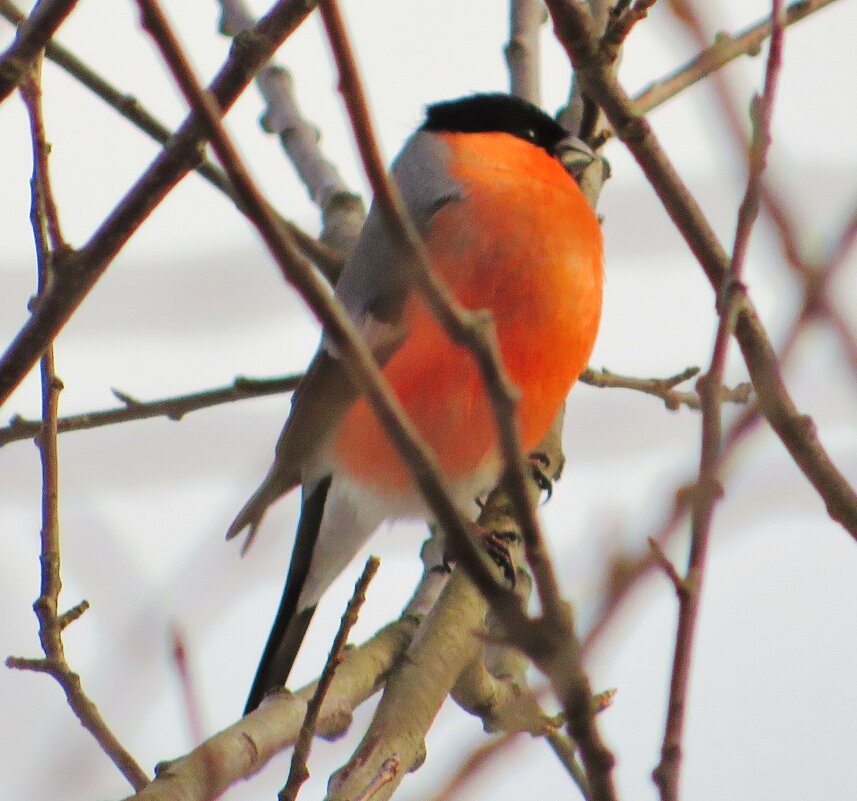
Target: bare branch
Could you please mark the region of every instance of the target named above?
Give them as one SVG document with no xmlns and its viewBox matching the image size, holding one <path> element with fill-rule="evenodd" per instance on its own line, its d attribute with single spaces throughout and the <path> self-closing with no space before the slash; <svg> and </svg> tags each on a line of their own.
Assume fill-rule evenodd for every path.
<svg viewBox="0 0 857 801">
<path fill-rule="evenodd" d="M 611 8 L 606 27 L 601 39 L 601 48 L 605 58 L 611 62 L 616 61 L 623 43 L 635 25 L 647 17 L 648 12 L 657 0 L 635 0 L 632 4 L 629 0 L 625 2 L 619 2 Z"/>
<path fill-rule="evenodd" d="M 634 111 L 642 116 L 735 59 L 746 55 L 757 56 L 762 43 L 771 33 L 770 16 L 765 18 L 735 34 L 721 33 L 716 35 L 713 43 L 693 59 L 670 74 L 653 82 L 641 90 L 633 99 Z M 790 5 L 783 11 L 783 26 L 787 27 L 802 20 L 830 4 L 836 0 L 801 0 Z"/>
<path fill-rule="evenodd" d="M 700 368 L 690 367 L 677 374 L 664 378 L 640 378 L 616 374 L 605 368 L 598 370 L 589 367 L 579 378 L 582 383 L 601 388 L 621 388 L 634 390 L 661 398 L 668 410 L 676 411 L 683 405 L 695 410 L 700 408 L 699 395 L 695 392 L 682 392 L 674 388 L 698 374 Z M 752 391 L 752 384 L 742 383 L 732 388 L 721 385 L 720 392 L 721 402 L 730 402 L 744 405 L 749 401 Z"/>
<path fill-rule="evenodd" d="M 39 0 L 30 16 L 19 28 L 14 42 L 0 58 L 0 102 L 6 99 L 13 90 L 27 77 L 34 62 L 54 33 L 73 9 L 78 0 Z"/>
<path fill-rule="evenodd" d="M 719 391 L 725 369 L 729 344 L 739 310 L 748 297 L 742 279 L 748 243 L 760 206 L 762 176 L 771 139 L 770 128 L 771 115 L 780 67 L 783 29 L 780 21 L 781 0 L 772 0 L 771 24 L 772 30 L 763 95 L 755 98 L 751 108 L 753 131 L 746 191 L 740 205 L 729 272 L 721 285 L 718 326 L 709 370 L 698 382 L 702 415 L 702 439 L 698 480 L 692 504 L 692 530 L 687 572 L 679 587 L 679 613 L 666 722 L 660 762 L 653 772 L 653 779 L 659 788 L 663 801 L 678 801 L 683 732 L 691 669 L 691 661 L 707 559 L 715 501 L 723 494 L 717 473 L 721 456 L 721 406 Z"/>
<path fill-rule="evenodd" d="M 274 756 L 295 743 L 306 714 L 307 706 L 315 691 L 317 683 L 313 682 L 294 693 L 285 692 L 270 694 L 257 710 L 212 737 L 185 756 L 160 765 L 156 770 L 156 778 L 132 799 L 136 801 L 213 801 L 221 796 L 231 785 L 260 771 Z M 341 736 L 350 724 L 352 711 L 377 692 L 389 671 L 401 658 L 419 624 L 418 617 L 406 613 L 397 621 L 383 628 L 364 644 L 347 650 L 322 703 L 317 730 L 318 735 L 329 740 Z"/>
<path fill-rule="evenodd" d="M 547 20 L 547 12 L 542 0 L 510 0 L 510 38 L 504 49 L 510 80 L 510 93 L 527 100 L 536 105 L 541 105 L 541 75 L 540 36 L 542 28 Z"/>
<path fill-rule="evenodd" d="M 148 215 L 187 172 L 198 164 L 201 157 L 199 120 L 195 114 L 190 114 L 170 142 L 83 247 L 64 256 L 56 265 L 56 279 L 0 360 L 0 406 L 6 400 L 75 311 L 119 251 Z M 276 48 L 306 17 L 315 5 L 313 0 L 278 0 L 266 16 L 233 47 L 227 60 L 211 84 L 210 92 L 221 110 L 226 111 L 248 84 L 255 70 L 268 60 Z"/>
<path fill-rule="evenodd" d="M 579 648 L 570 608 L 563 602 L 533 508 L 517 427 L 513 389 L 500 364 L 493 328 L 485 317 L 465 312 L 430 271 L 422 244 L 383 168 L 374 140 L 368 109 L 338 7 L 334 0 L 325 0 L 319 5 L 331 42 L 340 77 L 340 84 L 361 154 L 377 202 L 392 233 L 411 258 L 405 260 L 412 268 L 412 276 L 433 314 L 454 341 L 467 347 L 475 356 L 491 401 L 506 469 L 503 485 L 521 526 L 528 563 L 532 571 L 546 623 L 536 625 L 525 616 L 517 599 L 497 591 L 496 583 L 486 576 L 477 558 L 467 557 L 466 565 L 479 589 L 490 594 L 494 609 L 522 647 L 552 681 L 567 713 L 570 728 L 580 748 L 593 788 L 593 799 L 614 799 L 611 775 L 613 756 L 600 740 L 589 703 L 592 693 L 579 659 Z M 457 550 L 473 548 L 456 516 L 450 517 L 451 529 L 443 518 L 437 518 Z M 432 500 L 419 483 L 427 502 Z"/>
<path fill-rule="evenodd" d="M 271 62 L 261 69 L 256 78 L 256 83 L 268 106 L 260 121 L 265 132 L 277 134 L 286 154 L 293 164 L 312 199 L 322 211 L 323 228 L 320 241 L 339 252 L 348 254 L 355 244 L 365 218 L 365 207 L 360 197 L 349 188 L 335 165 L 325 155 L 320 146 L 320 130 L 305 119 L 298 105 L 291 71 L 277 64 Z M 219 0 L 222 9 L 220 32 L 235 38 L 256 22 L 243 0 Z"/>
<path fill-rule="evenodd" d="M 41 359 L 42 405 L 42 425 L 36 440 L 42 462 L 42 519 L 40 559 L 41 573 L 40 593 L 34 605 L 44 658 L 35 660 L 10 657 L 6 663 L 8 667 L 48 673 L 56 680 L 65 694 L 69 706 L 83 727 L 90 732 L 100 747 L 136 790 L 148 783 L 148 777 L 111 731 L 96 707 L 83 690 L 79 675 L 72 671 L 66 660 L 62 638 L 63 629 L 89 608 L 85 601 L 63 614 L 58 613 L 61 586 L 57 427 L 59 394 L 63 387 L 55 372 L 53 347 L 49 346 Z M 54 255 L 65 249 L 48 173 L 48 148 L 42 115 L 40 78 L 41 58 L 20 88 L 30 119 L 33 146 L 32 219 L 39 271 L 38 286 L 40 296 L 54 282 Z"/>
<path fill-rule="evenodd" d="M 293 391 L 303 378 L 302 374 L 264 378 L 236 377 L 231 384 L 206 390 L 149 401 L 142 401 L 115 390 L 117 397 L 124 398 L 122 407 L 89 412 L 58 418 L 58 433 L 78 431 L 139 420 L 162 417 L 177 421 L 189 413 L 221 404 L 285 393 Z M 681 373 L 667 378 L 641 378 L 618 374 L 606 368 L 589 368 L 579 377 L 581 382 L 601 388 L 614 388 L 634 390 L 661 398 L 669 409 L 676 409 L 683 405 L 693 409 L 700 408 L 697 392 L 682 392 L 672 388 L 698 373 L 698 368 L 689 368 Z M 30 420 L 14 415 L 7 427 L 0 427 L 0 446 L 34 437 L 38 432 L 41 424 L 40 420 Z M 721 401 L 742 404 L 749 401 L 752 385 L 741 383 L 734 387 L 721 387 Z"/>
<path fill-rule="evenodd" d="M 674 223 L 699 261 L 713 287 L 719 291 L 728 271 L 729 259 L 700 208 L 668 159 L 647 122 L 636 114 L 631 100 L 600 60 L 597 41 L 587 11 L 571 0 L 547 0 L 557 33 L 587 90 L 603 109 L 620 138 L 627 146 L 640 165 Z M 783 382 L 773 348 L 752 304 L 747 299 L 738 314 L 735 335 L 744 356 L 764 415 L 797 464 L 824 501 L 829 514 L 857 540 L 857 495 L 832 461 L 816 435 L 812 421 L 798 411 Z"/>
<path fill-rule="evenodd" d="M 226 403 L 293 391 L 301 381 L 302 374 L 262 379 L 251 378 L 240 376 L 235 378 L 232 384 L 199 392 L 150 401 L 140 401 L 133 399 L 130 404 L 117 389 L 113 391 L 125 404 L 121 407 L 60 418 L 58 422 L 58 433 L 85 430 L 113 424 L 158 417 L 165 417 L 176 422 L 188 413 Z M 14 441 L 31 438 L 38 433 L 41 422 L 14 416 L 7 427 L 0 429 L 0 447 Z"/>
</svg>

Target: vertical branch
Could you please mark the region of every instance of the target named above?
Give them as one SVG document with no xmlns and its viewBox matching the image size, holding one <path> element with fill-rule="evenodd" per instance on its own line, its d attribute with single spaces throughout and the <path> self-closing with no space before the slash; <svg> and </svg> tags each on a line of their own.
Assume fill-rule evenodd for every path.
<svg viewBox="0 0 857 801">
<path fill-rule="evenodd" d="M 8 667 L 48 673 L 61 685 L 72 711 L 134 788 L 138 790 L 148 783 L 148 777 L 111 731 L 93 703 L 83 691 L 79 676 L 71 670 L 65 658 L 62 636 L 63 629 L 83 614 L 89 606 L 86 600 L 62 614 L 58 613 L 61 586 L 60 561 L 60 533 L 58 507 L 58 466 L 57 427 L 59 394 L 63 387 L 55 372 L 53 347 L 49 344 L 41 359 L 42 409 L 42 427 L 35 440 L 41 456 L 42 472 L 42 519 L 40 560 L 41 568 L 40 593 L 34 605 L 39 627 L 39 637 L 44 657 L 39 659 L 9 657 L 6 662 Z M 38 299 L 52 287 L 54 256 L 66 250 L 48 175 L 48 145 L 45 135 L 41 105 L 40 60 L 21 88 L 31 125 L 33 148 L 33 167 L 31 216 L 38 263 Z"/>
<path fill-rule="evenodd" d="M 547 12 L 542 0 L 511 0 L 510 9 L 510 38 L 504 50 L 510 78 L 510 93 L 537 105 L 541 105 L 541 76 L 540 35 L 542 27 L 547 20 Z"/>
<path fill-rule="evenodd" d="M 690 678 L 691 662 L 715 502 L 722 492 L 718 479 L 718 466 L 721 454 L 721 403 L 719 389 L 724 374 L 728 350 L 738 312 L 747 292 L 741 281 L 750 236 L 759 211 L 762 174 L 770 141 L 771 112 L 781 60 L 782 37 L 781 0 L 772 0 L 772 32 L 762 97 L 754 97 L 751 109 L 753 132 L 746 190 L 739 209 L 730 267 L 722 284 L 719 307 L 720 316 L 709 371 L 698 382 L 702 416 L 702 438 L 699 473 L 691 513 L 691 541 L 687 573 L 681 582 L 676 583 L 679 600 L 679 613 L 666 724 L 660 763 L 652 774 L 664 801 L 677 801 L 679 794 L 681 747 Z"/>
</svg>

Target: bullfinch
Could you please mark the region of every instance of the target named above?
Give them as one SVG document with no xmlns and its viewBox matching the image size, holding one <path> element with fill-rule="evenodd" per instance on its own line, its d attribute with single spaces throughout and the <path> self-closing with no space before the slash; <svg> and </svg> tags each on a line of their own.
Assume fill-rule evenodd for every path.
<svg viewBox="0 0 857 801">
<path fill-rule="evenodd" d="M 392 177 L 425 244 L 431 267 L 465 308 L 491 311 L 506 372 L 521 392 L 517 409 L 523 448 L 529 453 L 543 439 L 591 354 L 600 317 L 602 290 L 602 240 L 598 220 L 563 161 L 584 146 L 549 116 L 523 100 L 503 94 L 480 94 L 429 106 L 423 123 L 407 142 L 392 166 Z M 284 685 L 320 597 L 383 520 L 428 514 L 408 470 L 364 399 L 354 389 L 334 347 L 324 338 L 294 398 L 268 474 L 229 528 L 228 539 L 247 529 L 253 537 L 269 505 L 300 484 L 302 491 L 301 514 L 282 599 L 245 710 L 252 711 L 270 689 Z M 403 253 L 388 232 L 381 211 L 373 205 L 334 291 L 372 350 L 406 413 L 437 458 L 462 509 L 494 486 L 503 468 L 490 404 L 477 363 L 468 351 L 452 342 L 410 284 Z"/>
</svg>

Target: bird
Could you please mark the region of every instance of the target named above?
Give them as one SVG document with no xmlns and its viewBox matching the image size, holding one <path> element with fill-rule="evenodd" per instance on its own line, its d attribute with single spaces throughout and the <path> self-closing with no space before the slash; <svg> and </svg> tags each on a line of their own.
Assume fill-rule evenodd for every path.
<svg viewBox="0 0 857 801">
<path fill-rule="evenodd" d="M 586 147 L 537 106 L 505 93 L 471 95 L 427 106 L 425 118 L 392 163 L 391 176 L 424 243 L 431 269 L 466 309 L 491 312 L 504 368 L 520 393 L 517 414 L 524 453 L 532 451 L 549 430 L 593 350 L 602 306 L 603 252 L 600 223 L 568 168 Z M 227 530 L 228 540 L 247 530 L 254 537 L 269 506 L 290 490 L 302 487 L 301 512 L 282 598 L 247 701 L 245 714 L 255 709 L 269 691 L 284 686 L 320 597 L 383 521 L 429 515 L 409 471 L 368 404 L 349 379 L 335 346 L 323 334 L 319 348 L 296 392 L 267 475 Z M 464 347 L 453 343 L 410 282 L 405 252 L 389 232 L 382 211 L 373 204 L 333 291 L 364 338 L 402 407 L 437 459 L 458 504 L 464 508 L 497 484 L 503 467 L 490 404 L 476 360 Z"/>
</svg>

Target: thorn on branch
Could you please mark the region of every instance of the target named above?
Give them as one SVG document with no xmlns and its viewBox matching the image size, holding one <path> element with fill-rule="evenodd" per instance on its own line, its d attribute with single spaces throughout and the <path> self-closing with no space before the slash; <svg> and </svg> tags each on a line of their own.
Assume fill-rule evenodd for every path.
<svg viewBox="0 0 857 801">
<path fill-rule="evenodd" d="M 140 401 L 136 399 L 132 396 L 122 391 L 115 388 L 111 388 L 111 393 L 122 403 L 127 407 L 130 408 L 136 407 L 142 405 Z"/>
</svg>

